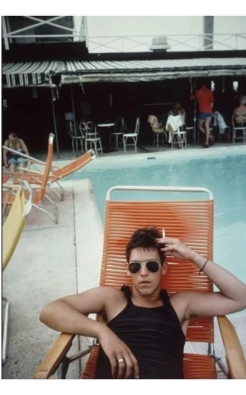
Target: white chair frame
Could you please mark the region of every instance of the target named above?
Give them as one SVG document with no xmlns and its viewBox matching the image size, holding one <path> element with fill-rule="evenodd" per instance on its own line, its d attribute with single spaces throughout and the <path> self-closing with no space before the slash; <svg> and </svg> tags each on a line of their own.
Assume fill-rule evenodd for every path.
<svg viewBox="0 0 246 395">
<path fill-rule="evenodd" d="M 246 114 L 242 114 L 242 115 L 243 116 L 239 117 L 232 116 L 232 143 L 235 144 L 235 141 L 238 140 L 242 140 L 243 143 L 246 143 Z M 240 135 L 238 137 L 237 135 L 238 131 Z M 236 118 L 238 118 L 238 122 L 236 122 Z"/>
<path fill-rule="evenodd" d="M 184 146 L 187 147 L 187 135 L 186 131 L 178 131 L 174 132 L 170 132 L 171 138 L 171 147 L 173 150 L 175 143 L 176 145 L 181 144 L 181 147 L 183 150 Z M 180 137 L 180 140 L 177 138 Z"/>
<path fill-rule="evenodd" d="M 116 131 L 110 133 L 110 141 L 109 139 L 110 148 L 112 148 L 112 144 L 115 136 L 115 146 L 117 150 L 119 146 L 119 144 L 123 144 L 123 135 L 126 129 L 126 123 L 123 117 L 119 117 L 116 121 L 115 126 L 116 124 Z"/>
<path fill-rule="evenodd" d="M 101 139 L 96 129 L 96 125 L 95 125 L 90 121 L 86 122 L 80 122 L 80 123 L 79 127 L 85 143 L 85 151 L 87 151 L 90 149 L 94 149 L 96 155 L 97 157 L 100 151 L 102 155 L 103 153 Z M 89 149 L 88 147 L 89 144 Z"/>
<path fill-rule="evenodd" d="M 173 149 L 175 144 L 179 145 L 180 143 L 183 150 L 184 146 L 187 147 L 187 134 L 185 130 L 183 129 L 184 127 L 184 125 L 180 123 L 177 123 L 177 125 L 180 125 L 174 131 L 170 121 L 170 125 L 168 121 L 170 119 L 168 118 L 167 120 L 166 129 L 169 133 L 169 139 L 168 139 L 171 144 L 171 148 Z M 179 115 L 174 117 L 177 118 L 178 118 L 179 121 L 181 121 L 181 116 Z M 179 138 L 180 136 L 180 140 Z"/>
<path fill-rule="evenodd" d="M 134 146 L 135 148 L 135 152 L 137 152 L 137 143 L 140 127 L 140 121 L 139 117 L 137 117 L 135 127 L 135 132 L 133 133 L 125 133 L 123 134 L 123 138 L 124 152 L 126 152 L 126 146 Z M 128 143 L 127 145 L 127 139 L 130 138 L 133 140 L 133 143 Z"/>
<path fill-rule="evenodd" d="M 152 128 L 153 134 L 153 146 L 157 145 L 156 146 L 157 148 L 159 147 L 159 143 L 163 143 L 163 146 L 166 140 L 165 137 L 165 131 L 161 132 L 154 132 Z"/>
<path fill-rule="evenodd" d="M 79 128 L 76 122 L 77 121 L 67 121 L 67 124 L 68 132 L 72 140 L 72 146 L 73 154 L 75 151 L 75 147 L 78 143 L 79 141 L 81 149 L 81 153 L 85 152 L 84 151 L 84 146 L 83 141 L 84 143 L 84 138 L 82 134 L 81 133 L 80 126 Z M 75 127 L 77 128 L 77 132 L 76 134 Z"/>
</svg>

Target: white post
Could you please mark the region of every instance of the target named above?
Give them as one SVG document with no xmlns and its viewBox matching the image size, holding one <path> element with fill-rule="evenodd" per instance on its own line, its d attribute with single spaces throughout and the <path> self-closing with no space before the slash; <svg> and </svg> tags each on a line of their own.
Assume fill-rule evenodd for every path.
<svg viewBox="0 0 246 395">
<path fill-rule="evenodd" d="M 7 29 L 6 25 L 5 16 L 2 16 L 3 32 L 4 42 L 6 51 L 7 50 L 9 50 L 9 45 L 7 33 Z"/>
<path fill-rule="evenodd" d="M 89 50 L 88 46 L 89 44 L 88 37 L 88 23 L 87 16 L 83 16 L 84 33 L 85 43 L 86 46 Z"/>
<path fill-rule="evenodd" d="M 203 43 L 203 50 L 213 50 L 213 43 L 214 17 L 212 16 L 204 16 L 203 19 L 203 32 L 204 36 Z"/>
</svg>

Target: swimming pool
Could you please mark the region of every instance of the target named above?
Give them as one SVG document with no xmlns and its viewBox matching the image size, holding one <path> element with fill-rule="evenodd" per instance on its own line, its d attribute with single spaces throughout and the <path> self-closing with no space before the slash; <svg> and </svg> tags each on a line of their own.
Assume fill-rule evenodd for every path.
<svg viewBox="0 0 246 395">
<path fill-rule="evenodd" d="M 213 193 L 215 204 L 214 260 L 228 269 L 246 283 L 246 267 L 245 263 L 246 251 L 246 147 L 213 148 L 209 152 L 200 150 L 155 154 L 143 154 L 134 156 L 104 158 L 92 161 L 88 165 L 68 178 L 73 179 L 90 178 L 102 221 L 104 220 L 104 207 L 107 190 L 111 187 L 117 185 L 173 186 L 200 187 L 208 188 Z"/>
</svg>

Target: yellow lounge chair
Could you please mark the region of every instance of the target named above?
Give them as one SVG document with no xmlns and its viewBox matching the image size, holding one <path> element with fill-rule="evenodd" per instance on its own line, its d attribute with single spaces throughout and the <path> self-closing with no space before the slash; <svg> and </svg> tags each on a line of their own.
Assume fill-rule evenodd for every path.
<svg viewBox="0 0 246 395">
<path fill-rule="evenodd" d="M 143 187 L 114 187 L 107 192 L 104 231 L 104 243 L 100 282 L 100 286 L 109 286 L 119 288 L 124 284 L 131 285 L 130 278 L 126 273 L 125 247 L 132 233 L 138 228 L 149 226 L 156 226 L 160 230 L 165 227 L 166 236 L 178 238 L 204 256 L 213 259 L 213 230 L 214 208 L 213 196 L 209 190 L 202 188 Z M 223 366 L 215 355 L 214 346 L 214 323 L 213 318 L 206 318 L 191 320 L 185 340 L 189 343 L 194 342 L 208 343 L 207 354 L 184 353 L 184 377 L 188 379 L 217 379 L 216 362 L 227 378 L 246 378 L 246 364 L 242 349 L 234 327 L 226 317 L 218 317 L 219 324 L 228 364 L 228 372 Z M 58 378 L 65 378 L 69 363 L 91 352 L 87 363 L 81 377 L 90 379 L 94 377 L 98 350 L 98 345 L 93 346 L 74 357 L 66 357 L 75 335 L 61 334 L 35 372 L 34 378 L 49 378 L 58 369 Z M 162 286 L 170 294 L 184 291 L 213 292 L 213 284 L 204 273 L 200 275 L 197 267 L 189 262 L 168 257 L 168 270 L 162 281 Z M 154 200 L 135 200 L 131 198 L 132 194 L 139 194 L 140 190 L 145 196 L 153 193 Z M 130 200 L 112 199 L 112 195 L 117 193 L 123 191 L 125 196 L 128 190 Z M 175 195 L 174 200 L 162 200 L 166 194 Z M 183 193 L 192 195 L 190 201 L 183 198 Z"/>
<path fill-rule="evenodd" d="M 20 188 L 18 189 L 9 213 L 3 225 L 2 249 L 2 271 L 4 271 L 12 257 L 21 235 L 26 222 L 27 217 L 32 209 L 33 192 L 29 184 L 25 180 L 24 183 L 20 185 Z M 3 297 L 3 302 L 4 316 L 3 321 L 4 325 L 3 330 L 2 351 L 3 349 L 2 358 L 2 362 L 5 363 L 6 357 L 7 338 L 8 322 L 8 317 L 9 303 L 7 298 Z M 23 186 L 26 186 L 29 196 L 26 203 L 25 202 L 24 191 Z"/>
</svg>

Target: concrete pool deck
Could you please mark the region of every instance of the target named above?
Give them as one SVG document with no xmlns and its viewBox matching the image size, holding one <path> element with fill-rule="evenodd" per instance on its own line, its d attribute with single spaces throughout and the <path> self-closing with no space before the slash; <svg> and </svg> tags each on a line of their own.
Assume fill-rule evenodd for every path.
<svg viewBox="0 0 246 395">
<path fill-rule="evenodd" d="M 43 306 L 56 298 L 69 294 L 73 294 L 98 285 L 100 272 L 103 240 L 103 229 L 91 184 L 89 180 L 78 180 L 76 181 L 61 181 L 65 191 L 64 201 L 59 201 L 53 197 L 58 207 L 59 213 L 59 224 L 55 224 L 43 213 L 33 208 L 29 217 L 17 248 L 9 265 L 3 274 L 2 289 L 3 295 L 8 298 L 10 303 L 7 354 L 7 359 L 2 368 L 2 379 L 31 379 L 36 368 L 57 336 L 57 333 L 51 330 L 39 322 L 39 314 Z M 246 312 L 240 314 L 228 316 L 235 326 L 246 357 Z M 67 377 L 72 379 L 79 378 L 80 362 L 76 361 L 70 367 Z M 217 356 L 224 358 L 221 338 L 216 336 L 215 350 Z M 76 340 L 71 353 L 76 353 L 80 346 Z M 51 209 L 50 204 L 47 203 L 47 210 Z M 218 329 L 216 324 L 215 328 L 217 336 Z M 198 348 L 192 345 L 194 351 Z M 59 160 L 59 165 L 63 164 Z"/>
</svg>

